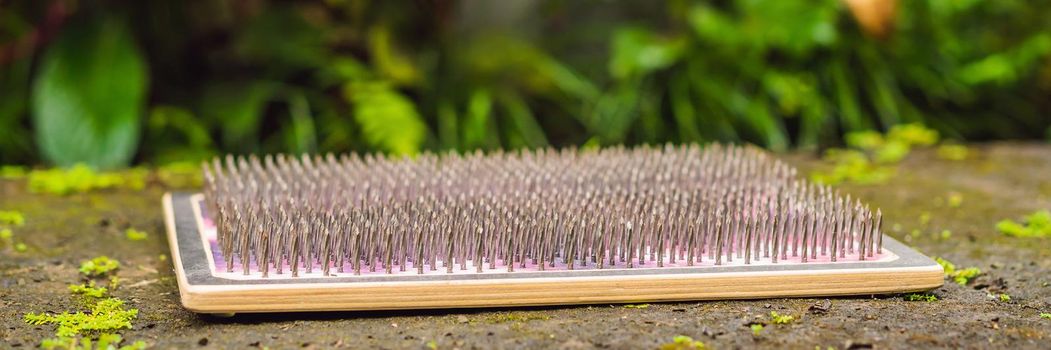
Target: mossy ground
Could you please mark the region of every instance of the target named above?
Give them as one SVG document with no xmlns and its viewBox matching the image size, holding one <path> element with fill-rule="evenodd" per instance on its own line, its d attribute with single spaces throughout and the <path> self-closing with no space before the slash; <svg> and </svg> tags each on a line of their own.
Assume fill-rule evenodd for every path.
<svg viewBox="0 0 1051 350">
<path fill-rule="evenodd" d="M 933 292 L 939 300 L 931 302 L 908 302 L 901 295 L 836 298 L 672 303 L 651 303 L 646 309 L 606 305 L 477 310 L 442 310 L 353 313 L 247 314 L 225 319 L 193 314 L 179 306 L 177 285 L 172 277 L 169 255 L 160 210 L 161 188 L 151 185 L 141 192 L 122 189 L 64 196 L 29 194 L 24 180 L 0 180 L 0 210 L 17 210 L 25 214 L 25 226 L 12 228 L 14 239 L 27 245 L 27 251 L 20 253 L 8 246 L 0 247 L 0 348 L 32 347 L 55 333 L 52 326 L 29 326 L 21 320 L 26 312 L 66 312 L 79 308 L 67 285 L 84 283 L 77 269 L 81 261 L 104 254 L 121 262 L 121 287 L 111 293 L 140 312 L 131 329 L 120 332 L 126 340 L 143 340 L 155 348 L 396 348 L 425 349 L 432 340 L 438 349 L 456 348 L 656 348 L 683 334 L 716 349 L 743 348 L 842 348 L 870 345 L 880 348 L 1047 348 L 1051 341 L 1051 321 L 1039 315 L 1051 312 L 1051 239 L 1012 238 L 996 232 L 995 223 L 1004 218 L 1017 218 L 1040 209 L 1051 209 L 1051 146 L 1026 144 L 973 145 L 966 160 L 952 161 L 939 158 L 934 150 L 915 151 L 902 163 L 895 178 L 882 185 L 846 185 L 838 187 L 883 210 L 888 233 L 930 255 L 942 257 L 961 267 L 977 267 L 984 273 L 964 287 L 950 281 Z M 781 157 L 806 170 L 817 162 L 811 155 L 794 154 Z M 790 324 L 771 326 L 770 312 L 797 317 Z M 150 233 L 143 241 L 129 240 L 124 232 L 131 227 Z M 750 324 L 768 323 L 759 336 L 753 336 Z M 988 298 L 989 294 L 1010 294 L 1010 303 Z M 957 205 L 950 205 L 949 196 L 963 197 Z M 920 223 L 923 212 L 931 214 Z M 948 237 L 937 232 L 952 231 Z"/>
</svg>

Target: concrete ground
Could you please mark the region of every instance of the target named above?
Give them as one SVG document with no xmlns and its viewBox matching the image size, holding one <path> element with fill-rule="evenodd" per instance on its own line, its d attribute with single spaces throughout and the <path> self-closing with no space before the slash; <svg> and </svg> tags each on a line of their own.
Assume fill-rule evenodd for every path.
<svg viewBox="0 0 1051 350">
<path fill-rule="evenodd" d="M 931 151 L 916 151 L 900 166 L 898 175 L 885 185 L 845 185 L 840 188 L 885 211 L 887 233 L 931 256 L 940 256 L 962 267 L 979 267 L 984 274 L 965 287 L 951 282 L 934 291 L 938 302 L 906 301 L 895 295 L 836 298 L 667 303 L 651 304 L 645 308 L 602 305 L 506 309 L 276 314 L 245 314 L 226 319 L 198 315 L 181 308 L 170 262 L 160 256 L 169 254 L 159 203 L 164 189 L 153 185 L 142 191 L 104 191 L 62 197 L 27 193 L 24 180 L 0 180 L 0 210 L 19 210 L 26 215 L 26 224 L 14 230 L 15 239 L 28 245 L 26 252 L 16 252 L 9 244 L 0 248 L 0 348 L 32 348 L 54 333 L 54 326 L 30 326 L 21 321 L 25 312 L 57 312 L 77 310 L 79 302 L 67 291 L 67 285 L 81 282 L 77 269 L 80 261 L 104 254 L 117 259 L 124 265 L 118 273 L 124 285 L 112 293 L 140 311 L 132 329 L 121 332 L 126 340 L 143 340 L 155 349 L 220 348 L 359 348 L 426 349 L 431 344 L 440 349 L 562 348 L 567 349 L 607 348 L 616 349 L 657 348 L 679 334 L 689 336 L 716 349 L 758 348 L 841 349 L 882 348 L 1051 348 L 1051 319 L 1040 318 L 1039 313 L 1051 313 L 1051 239 L 1003 237 L 994 228 L 996 222 L 1007 217 L 1016 219 L 1035 210 L 1051 208 L 1051 146 L 1042 144 L 1000 144 L 975 145 L 966 161 L 941 160 Z M 781 156 L 805 170 L 818 164 L 813 156 L 797 154 Z M 131 242 L 123 233 L 128 226 L 149 232 L 148 240 Z M 796 321 L 785 325 L 770 324 L 770 311 L 796 316 Z M 758 336 L 748 326 L 756 321 L 768 324 Z M 963 198 L 957 207 L 947 203 L 953 193 Z M 1009 302 L 988 296 L 1008 293 Z"/>
</svg>

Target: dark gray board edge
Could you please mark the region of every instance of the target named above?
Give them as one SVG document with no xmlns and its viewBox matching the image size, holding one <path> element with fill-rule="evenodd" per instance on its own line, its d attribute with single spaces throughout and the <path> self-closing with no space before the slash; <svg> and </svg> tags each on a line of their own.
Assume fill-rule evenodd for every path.
<svg viewBox="0 0 1051 350">
<path fill-rule="evenodd" d="M 472 273 L 430 274 L 407 276 L 337 276 L 324 278 L 266 279 L 255 279 L 243 280 L 215 277 L 210 270 L 208 262 L 209 257 L 201 239 L 191 201 L 192 194 L 176 192 L 167 197 L 171 202 L 172 213 L 168 213 L 174 220 L 176 242 L 168 242 L 175 244 L 187 283 L 192 286 L 251 285 L 318 283 L 408 282 L 490 280 L 533 278 L 672 275 L 689 274 L 713 274 L 739 272 L 802 271 L 895 268 L 926 267 L 937 264 L 931 259 L 888 236 L 884 237 L 883 247 L 898 255 L 898 259 L 885 262 L 853 262 L 750 266 L 731 266 L 715 268 L 692 268 L 688 267 L 668 268 L 526 272 L 476 274 Z"/>
</svg>

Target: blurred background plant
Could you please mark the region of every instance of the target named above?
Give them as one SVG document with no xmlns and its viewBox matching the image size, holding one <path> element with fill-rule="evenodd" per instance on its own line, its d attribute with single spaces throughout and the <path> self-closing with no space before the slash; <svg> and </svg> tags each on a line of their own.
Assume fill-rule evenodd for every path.
<svg viewBox="0 0 1051 350">
<path fill-rule="evenodd" d="M 423 151 L 708 141 L 751 142 L 774 150 L 819 149 L 843 145 L 848 132 L 887 131 L 899 124 L 920 123 L 949 140 L 1038 139 L 1051 134 L 1051 3 L 1045 1 L 762 0 L 645 2 L 428 0 L 405 2 L 350 0 L 278 1 L 253 0 L 157 1 L 43 0 L 39 1 L 0 1 L 0 164 L 47 164 L 68 167 L 81 163 L 98 170 L 199 160 L 220 153 L 377 151 L 404 155 Z M 859 139 L 850 146 L 880 158 Z M 881 144 L 879 151 L 893 158 L 893 147 Z"/>
</svg>

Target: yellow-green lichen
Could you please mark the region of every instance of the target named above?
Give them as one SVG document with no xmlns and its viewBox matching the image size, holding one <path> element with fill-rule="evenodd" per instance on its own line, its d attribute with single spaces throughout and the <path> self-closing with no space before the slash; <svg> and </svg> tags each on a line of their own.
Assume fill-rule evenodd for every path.
<svg viewBox="0 0 1051 350">
<path fill-rule="evenodd" d="M 649 307 L 651 305 L 647 304 L 628 304 L 623 306 L 625 308 L 641 309 L 645 309 Z"/>
<path fill-rule="evenodd" d="M 1051 313 L 1040 313 L 1039 316 L 1041 318 L 1047 319 L 1051 320 Z"/>
</svg>

